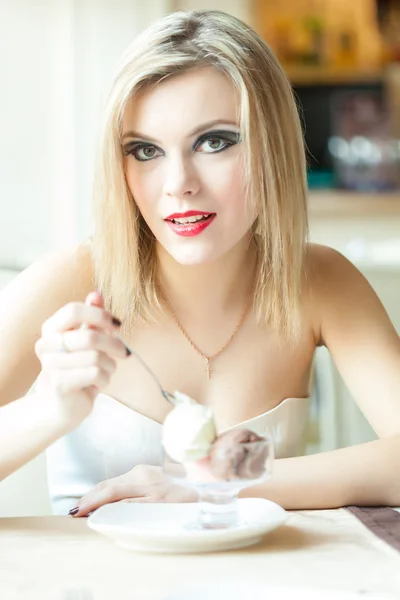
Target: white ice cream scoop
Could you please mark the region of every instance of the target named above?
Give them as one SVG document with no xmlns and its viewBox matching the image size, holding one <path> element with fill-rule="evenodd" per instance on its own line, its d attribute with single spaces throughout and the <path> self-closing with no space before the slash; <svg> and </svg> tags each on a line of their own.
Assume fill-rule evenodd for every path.
<svg viewBox="0 0 400 600">
<path fill-rule="evenodd" d="M 129 347 L 119 334 L 114 335 L 122 342 L 130 353 L 135 356 L 157 384 L 164 398 L 174 406 L 173 410 L 167 415 L 163 427 L 163 444 L 170 458 L 179 462 L 187 462 L 196 461 L 207 456 L 216 437 L 216 426 L 211 408 L 201 405 L 187 395 L 177 391 L 172 394 L 164 389 L 155 374 L 137 353 Z"/>
<path fill-rule="evenodd" d="M 171 459 L 181 463 L 196 461 L 208 456 L 211 447 L 217 435 L 213 413 L 211 408 L 200 404 L 188 396 L 179 392 L 175 392 L 173 396 L 175 405 L 174 409 L 167 415 L 163 425 L 162 437 L 164 448 Z"/>
</svg>

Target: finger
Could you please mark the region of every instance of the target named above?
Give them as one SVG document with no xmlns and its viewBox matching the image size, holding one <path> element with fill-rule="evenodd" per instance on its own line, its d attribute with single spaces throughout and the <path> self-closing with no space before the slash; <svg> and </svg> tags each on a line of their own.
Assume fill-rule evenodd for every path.
<svg viewBox="0 0 400 600">
<path fill-rule="evenodd" d="M 84 517 L 89 513 L 106 504 L 115 502 L 129 498 L 134 498 L 141 497 L 146 495 L 145 490 L 146 486 L 139 486 L 123 481 L 123 475 L 100 483 L 92 490 L 80 499 L 76 506 L 79 510 L 72 516 L 77 517 Z"/>
<path fill-rule="evenodd" d="M 129 502 L 136 503 L 163 503 L 164 501 L 162 498 L 153 496 L 144 496 L 142 497 L 132 498 L 128 500 Z"/>
<path fill-rule="evenodd" d="M 118 331 L 121 325 L 119 320 L 101 307 L 89 305 L 79 302 L 72 302 L 65 305 L 61 308 L 53 315 L 45 321 L 42 327 L 42 336 L 52 332 L 63 332 L 68 330 L 77 328 L 83 325 L 91 325 L 103 329 L 111 331 Z"/>
<path fill-rule="evenodd" d="M 86 296 L 85 303 L 87 305 L 96 306 L 100 308 L 104 308 L 104 303 L 102 295 L 98 292 L 97 291 L 93 291 Z M 83 328 L 97 329 L 97 327 L 90 325 L 84 324 Z"/>
<path fill-rule="evenodd" d="M 104 303 L 102 295 L 99 292 L 95 291 L 88 294 L 85 300 L 85 305 L 91 305 L 96 306 L 100 308 L 104 308 Z M 99 329 L 92 325 L 87 325 L 86 323 L 80 327 L 83 329 Z M 97 387 L 93 385 L 89 388 L 93 394 L 99 391 Z M 116 318 L 112 319 L 113 324 L 117 324 L 118 327 L 120 324 Z M 64 343 L 64 349 L 65 347 L 65 341 Z"/>
<path fill-rule="evenodd" d="M 129 502 L 140 503 L 177 503 L 198 502 L 198 494 L 193 490 L 180 486 L 160 484 L 148 488 L 147 494 L 136 498 L 129 499 Z"/>
<path fill-rule="evenodd" d="M 45 353 L 43 356 L 41 361 L 43 370 L 52 369 L 66 369 L 81 368 L 97 366 L 104 370 L 111 375 L 117 369 L 117 363 L 105 353 L 94 350 L 84 352 L 64 353 L 62 354 L 58 352 L 54 353 Z"/>
<path fill-rule="evenodd" d="M 88 294 L 85 300 L 85 304 L 96 306 L 102 308 L 104 308 L 104 301 L 102 296 L 100 292 L 96 291 L 93 291 Z"/>
<path fill-rule="evenodd" d="M 84 329 L 72 330 L 61 333 L 53 333 L 45 335 L 36 342 L 35 347 L 35 351 L 39 358 L 46 353 L 55 352 L 61 354 L 61 350 L 68 350 L 63 354 L 69 354 L 82 351 L 92 350 L 96 350 L 118 358 L 127 358 L 128 352 L 122 341 L 100 330 Z"/>
<path fill-rule="evenodd" d="M 109 383 L 111 378 L 110 373 L 96 366 L 91 367 L 70 369 L 68 370 L 57 369 L 49 370 L 46 374 L 51 384 L 53 391 L 57 394 L 64 395 L 69 394 L 72 392 L 80 392 L 84 389 L 94 386 L 99 389 L 106 387 Z"/>
</svg>

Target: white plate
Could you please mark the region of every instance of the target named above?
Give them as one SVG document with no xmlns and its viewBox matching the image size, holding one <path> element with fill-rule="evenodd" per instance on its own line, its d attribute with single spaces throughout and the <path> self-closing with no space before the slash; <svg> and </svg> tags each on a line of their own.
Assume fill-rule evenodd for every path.
<svg viewBox="0 0 400 600">
<path fill-rule="evenodd" d="M 104 505 L 94 512 L 87 520 L 89 527 L 111 538 L 120 545 L 130 549 L 149 552 L 178 553 L 218 551 L 250 546 L 260 541 L 263 535 L 275 529 L 284 523 L 288 517 L 286 511 L 276 504 L 267 500 L 250 498 L 238 500 L 239 518 L 245 525 L 229 529 L 213 530 L 186 529 L 187 524 L 196 520 L 198 505 L 194 503 L 164 504 L 130 503 L 126 501 Z"/>
</svg>

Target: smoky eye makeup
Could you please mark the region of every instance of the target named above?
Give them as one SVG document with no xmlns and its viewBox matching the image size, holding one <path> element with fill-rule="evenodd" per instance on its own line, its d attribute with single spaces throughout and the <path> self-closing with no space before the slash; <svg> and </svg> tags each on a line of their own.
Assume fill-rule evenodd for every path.
<svg viewBox="0 0 400 600">
<path fill-rule="evenodd" d="M 122 150 L 124 156 L 132 155 L 138 160 L 144 162 L 161 155 L 163 152 L 162 150 L 152 143 L 137 140 L 133 140 L 123 145 Z"/>
<path fill-rule="evenodd" d="M 220 152 L 224 150 L 228 147 L 230 147 L 241 142 L 241 136 L 240 132 L 229 130 L 225 130 L 220 129 L 216 130 L 212 130 L 205 133 L 198 137 L 193 146 L 193 150 L 198 150 L 206 142 L 212 142 L 214 141 L 221 142 L 222 146 L 218 148 L 213 149 L 214 153 Z"/>
<path fill-rule="evenodd" d="M 213 154 L 221 152 L 242 141 L 240 132 L 229 130 L 217 129 L 219 130 L 211 130 L 202 134 L 197 138 L 192 147 L 195 152 L 199 151 L 208 142 L 209 144 L 208 149 L 203 148 L 204 153 Z M 137 160 L 141 162 L 146 162 L 164 154 L 164 151 L 153 143 L 142 140 L 132 140 L 122 146 L 122 151 L 124 156 L 132 155 Z"/>
</svg>

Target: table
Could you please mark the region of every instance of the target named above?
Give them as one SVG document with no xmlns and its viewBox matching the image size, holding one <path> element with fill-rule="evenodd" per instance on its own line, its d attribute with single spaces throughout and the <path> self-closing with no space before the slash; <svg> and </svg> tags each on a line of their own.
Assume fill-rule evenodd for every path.
<svg viewBox="0 0 400 600">
<path fill-rule="evenodd" d="M 161 600 L 173 598 L 174 591 L 184 588 L 193 589 L 200 585 L 214 586 L 223 581 L 241 584 L 250 581 L 257 585 L 284 585 L 324 590 L 342 590 L 386 593 L 391 598 L 400 597 L 400 552 L 377 537 L 346 509 L 291 512 L 286 524 L 268 535 L 257 545 L 251 548 L 235 551 L 200 555 L 158 555 L 132 552 L 119 547 L 107 538 L 89 529 L 86 520 L 69 517 L 22 517 L 0 519 L 0 600 Z M 368 600 L 369 594 L 361 596 Z"/>
</svg>

